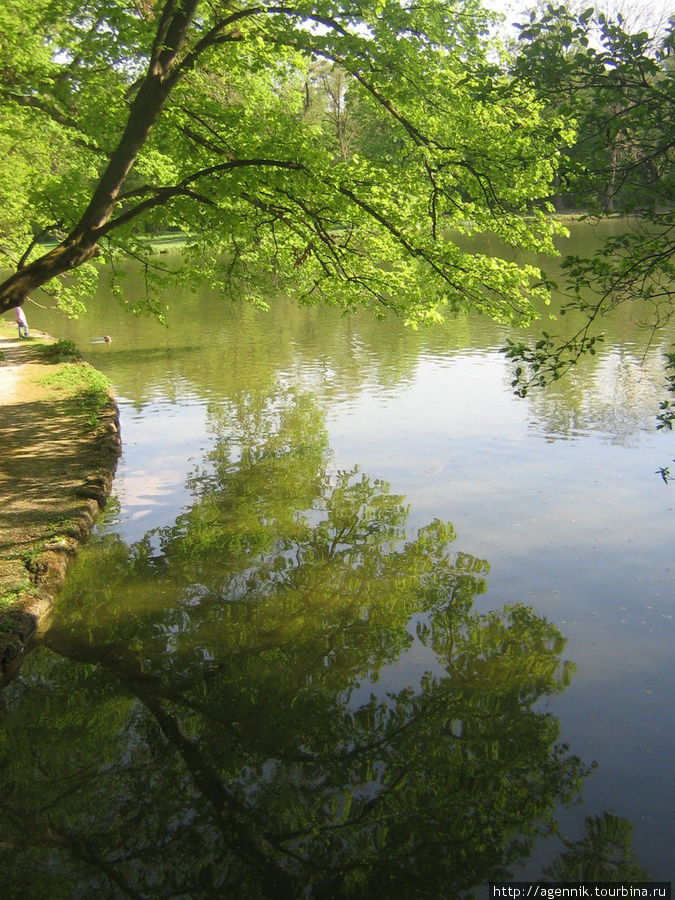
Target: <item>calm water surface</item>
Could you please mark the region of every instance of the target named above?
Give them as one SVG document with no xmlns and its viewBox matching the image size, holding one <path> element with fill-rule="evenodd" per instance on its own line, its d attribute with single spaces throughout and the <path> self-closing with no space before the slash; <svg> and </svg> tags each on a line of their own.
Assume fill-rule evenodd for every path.
<svg viewBox="0 0 675 900">
<path fill-rule="evenodd" d="M 542 837 L 555 819 L 570 843 L 586 838 L 585 817 L 611 815 L 595 835 L 631 837 L 638 864 L 655 880 L 672 880 L 675 824 L 672 547 L 675 494 L 655 472 L 675 457 L 675 438 L 654 431 L 669 335 L 647 349 L 647 336 L 623 317 L 613 323 L 601 354 L 584 361 L 564 383 L 522 401 L 512 396 L 508 364 L 498 352 L 508 331 L 474 317 L 415 334 L 396 323 L 279 305 L 266 314 L 203 294 L 172 296 L 167 328 L 124 312 L 103 291 L 85 318 L 70 323 L 29 308 L 29 324 L 74 340 L 113 381 L 121 408 L 124 449 L 111 501 L 57 604 L 55 615 L 4 692 L 2 878 L 12 897 L 455 897 L 501 875 L 532 879 L 557 862 L 558 877 L 577 878 L 560 839 Z"/>
</svg>

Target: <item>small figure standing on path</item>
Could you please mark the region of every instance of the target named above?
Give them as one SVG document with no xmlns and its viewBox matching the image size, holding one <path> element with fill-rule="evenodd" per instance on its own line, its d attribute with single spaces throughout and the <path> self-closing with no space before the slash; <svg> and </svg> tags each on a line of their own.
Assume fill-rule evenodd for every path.
<svg viewBox="0 0 675 900">
<path fill-rule="evenodd" d="M 19 339 L 23 337 L 28 338 L 29 334 L 27 322 L 25 314 L 22 308 L 17 306 L 15 309 L 15 313 L 18 326 Z"/>
</svg>

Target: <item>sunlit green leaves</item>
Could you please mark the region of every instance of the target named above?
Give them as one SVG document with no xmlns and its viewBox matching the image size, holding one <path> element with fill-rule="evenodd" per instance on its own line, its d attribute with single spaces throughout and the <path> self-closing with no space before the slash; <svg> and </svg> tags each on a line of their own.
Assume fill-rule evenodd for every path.
<svg viewBox="0 0 675 900">
<path fill-rule="evenodd" d="M 41 147 L 40 128 L 56 128 L 64 148 L 43 167 L 33 194 L 24 194 L 12 218 L 18 247 L 33 228 L 74 243 L 73 258 L 54 254 L 22 276 L 21 284 L 41 284 L 42 272 L 80 265 L 103 237 L 123 254 L 144 225 L 154 230 L 180 227 L 190 246 L 182 278 L 208 275 L 225 294 L 247 297 L 262 307 L 279 291 L 306 303 L 333 302 L 349 310 L 363 306 L 380 314 L 391 310 L 413 325 L 437 321 L 444 312 L 476 308 L 502 321 L 528 322 L 537 312 L 533 301 L 544 297 L 537 270 L 475 255 L 453 243 L 450 231 L 496 234 L 505 244 L 551 253 L 554 228 L 540 213 L 557 166 L 554 141 L 568 126 L 548 113 L 528 89 L 511 85 L 489 59 L 488 15 L 472 0 L 457 4 L 440 0 L 418 7 L 375 1 L 345 7 L 328 1 L 283 8 L 241 4 L 235 8 L 200 2 L 166 58 L 173 59 L 161 77 L 170 88 L 166 97 L 148 70 L 164 4 L 38 2 L 31 8 L 32 42 L 44 65 L 33 70 L 13 62 L 13 85 L 0 99 L 9 112 L 26 105 L 32 110 L 31 141 Z M 337 99 L 351 115 L 349 142 L 331 117 L 309 112 L 318 95 L 309 88 L 317 64 L 344 78 Z M 8 40 L 18 44 L 23 26 L 12 18 Z M 31 260 L 45 249 L 34 247 Z"/>
<path fill-rule="evenodd" d="M 517 80 L 527 84 L 555 110 L 576 123 L 576 141 L 561 133 L 560 204 L 584 209 L 597 216 L 617 214 L 633 217 L 621 223 L 596 251 L 567 257 L 562 264 L 565 281 L 561 314 L 573 314 L 580 326 L 571 339 L 544 336 L 535 346 L 512 343 L 504 350 L 518 365 L 513 384 L 521 395 L 531 384 L 544 384 L 559 377 L 585 353 L 594 354 L 603 318 L 624 304 L 634 307 L 633 318 L 656 333 L 672 316 L 675 281 L 672 199 L 675 194 L 675 130 L 675 72 L 667 56 L 672 37 L 672 23 L 661 36 L 629 32 L 622 20 L 587 10 L 577 15 L 564 6 L 549 6 L 533 13 L 521 29 L 520 44 L 512 69 Z M 658 428 L 669 423 L 669 400 L 663 400 Z"/>
</svg>

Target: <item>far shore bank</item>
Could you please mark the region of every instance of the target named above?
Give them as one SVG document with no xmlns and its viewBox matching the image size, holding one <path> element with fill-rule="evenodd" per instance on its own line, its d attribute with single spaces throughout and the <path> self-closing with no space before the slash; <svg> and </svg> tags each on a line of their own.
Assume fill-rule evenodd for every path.
<svg viewBox="0 0 675 900">
<path fill-rule="evenodd" d="M 31 332 L 29 339 L 19 339 L 15 325 L 8 318 L 0 320 L 0 575 L 0 684 L 11 676 L 30 637 L 47 621 L 57 592 L 65 580 L 67 568 L 81 544 L 87 540 L 97 516 L 107 503 L 121 449 L 118 408 L 108 383 L 98 371 L 77 358 L 74 347 L 65 346 L 43 332 Z"/>
</svg>

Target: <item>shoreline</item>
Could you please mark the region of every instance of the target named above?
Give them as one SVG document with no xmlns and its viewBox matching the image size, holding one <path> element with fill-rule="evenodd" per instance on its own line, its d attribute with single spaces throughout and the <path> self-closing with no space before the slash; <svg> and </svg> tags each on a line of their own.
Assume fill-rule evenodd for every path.
<svg viewBox="0 0 675 900">
<path fill-rule="evenodd" d="M 40 626 L 44 626 L 53 607 L 55 595 L 65 582 L 68 567 L 89 537 L 97 517 L 107 504 L 122 447 L 117 402 L 109 387 L 93 413 L 87 403 L 86 380 L 101 374 L 87 363 L 75 358 L 53 362 L 47 359 L 43 349 L 57 342 L 45 332 L 33 331 L 29 339 L 19 339 L 12 323 L 0 319 L 0 518 L 0 688 L 18 670 L 25 646 Z"/>
</svg>

